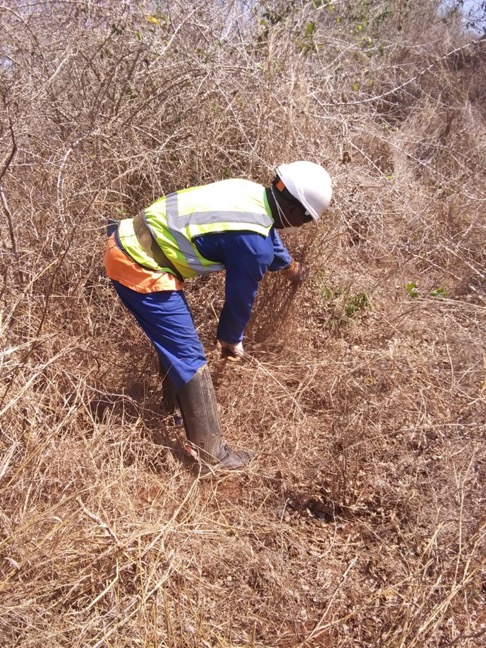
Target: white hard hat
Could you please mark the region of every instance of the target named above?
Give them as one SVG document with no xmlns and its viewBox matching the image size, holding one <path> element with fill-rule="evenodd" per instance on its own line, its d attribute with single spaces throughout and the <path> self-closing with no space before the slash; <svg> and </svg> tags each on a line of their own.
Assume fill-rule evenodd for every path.
<svg viewBox="0 0 486 648">
<path fill-rule="evenodd" d="M 315 163 L 307 161 L 297 161 L 290 163 L 277 166 L 276 173 L 292 196 L 300 202 L 310 214 L 313 220 L 317 221 L 329 205 L 332 195 L 332 181 L 327 171 L 322 167 Z"/>
</svg>

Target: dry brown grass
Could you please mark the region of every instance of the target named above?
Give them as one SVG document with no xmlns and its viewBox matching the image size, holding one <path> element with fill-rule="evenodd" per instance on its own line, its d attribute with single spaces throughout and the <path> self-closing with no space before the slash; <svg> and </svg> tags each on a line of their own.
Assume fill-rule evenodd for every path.
<svg viewBox="0 0 486 648">
<path fill-rule="evenodd" d="M 1 312 L 0 391 L 0 644 L 17 648 L 138 646 L 153 647 L 442 647 L 475 648 L 485 642 L 484 512 L 486 389 L 485 308 L 485 108 L 486 76 L 484 43 L 465 47 L 469 37 L 454 20 L 435 20 L 434 3 L 317 3 L 276 3 L 260 23 L 243 2 L 193 4 L 180 1 L 156 12 L 153 4 L 105 2 L 2 3 L 3 51 L 0 67 Z M 285 235 L 288 247 L 311 268 L 309 283 L 295 291 L 276 275 L 264 279 L 246 341 L 247 361 L 234 367 L 220 360 L 213 340 L 223 296 L 223 276 L 194 280 L 186 291 L 210 360 L 227 439 L 259 451 L 245 475 L 202 481 L 181 449 L 183 432 L 161 415 L 156 359 L 144 337 L 117 301 L 102 268 L 105 218 L 133 212 L 166 191 L 237 174 L 267 183 L 276 163 L 300 157 L 323 162 L 335 180 L 335 200 L 319 230 Z"/>
</svg>

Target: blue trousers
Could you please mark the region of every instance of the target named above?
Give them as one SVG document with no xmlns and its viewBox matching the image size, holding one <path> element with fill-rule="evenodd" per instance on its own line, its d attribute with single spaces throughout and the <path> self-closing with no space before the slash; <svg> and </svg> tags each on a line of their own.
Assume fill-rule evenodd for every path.
<svg viewBox="0 0 486 648">
<path fill-rule="evenodd" d="M 156 350 L 162 365 L 177 390 L 189 382 L 199 368 L 207 362 L 202 344 L 197 333 L 192 316 L 183 291 L 162 291 L 145 294 L 134 291 L 113 280 L 111 280 L 121 300 L 126 307 L 134 316 L 141 327 L 152 343 Z"/>
</svg>

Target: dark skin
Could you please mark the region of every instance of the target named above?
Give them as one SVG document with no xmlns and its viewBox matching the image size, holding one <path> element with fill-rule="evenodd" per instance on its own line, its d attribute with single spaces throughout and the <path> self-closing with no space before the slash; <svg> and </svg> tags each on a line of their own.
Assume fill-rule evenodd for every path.
<svg viewBox="0 0 486 648">
<path fill-rule="evenodd" d="M 295 227 L 299 227 L 308 222 L 312 222 L 312 217 L 306 214 L 305 207 L 292 198 L 287 197 L 284 193 L 278 190 L 274 182 L 271 189 L 267 187 L 266 193 L 269 204 L 272 211 L 272 215 L 277 229 L 283 229 L 290 226 Z M 277 200 L 280 207 L 288 223 L 282 220 L 279 210 L 274 200 Z"/>
<path fill-rule="evenodd" d="M 276 229 L 284 229 L 290 227 L 299 227 L 308 222 L 312 222 L 312 217 L 306 211 L 305 207 L 286 192 L 279 191 L 274 180 L 271 188 L 266 188 L 266 194 L 274 221 Z M 297 285 L 303 282 L 307 278 L 308 270 L 303 264 L 293 260 L 288 268 L 282 271 L 283 275 L 292 283 Z M 275 201 L 278 201 L 279 210 Z M 280 215 L 282 210 L 284 218 Z"/>
</svg>

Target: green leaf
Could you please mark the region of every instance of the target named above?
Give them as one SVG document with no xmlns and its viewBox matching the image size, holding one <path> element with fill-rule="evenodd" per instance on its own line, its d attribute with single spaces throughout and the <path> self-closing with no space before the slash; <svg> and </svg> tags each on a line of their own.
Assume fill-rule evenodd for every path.
<svg viewBox="0 0 486 648">
<path fill-rule="evenodd" d="M 420 296 L 417 287 L 416 283 L 412 281 L 413 282 L 408 282 L 406 285 L 406 290 L 410 297 L 415 298 Z"/>
<path fill-rule="evenodd" d="M 311 37 L 315 32 L 315 23 L 313 22 L 309 22 L 306 26 L 306 35 L 307 37 Z"/>
<path fill-rule="evenodd" d="M 430 295 L 433 297 L 438 298 L 444 298 L 446 295 L 446 291 L 444 287 L 440 286 L 439 287 L 431 291 Z"/>
</svg>

